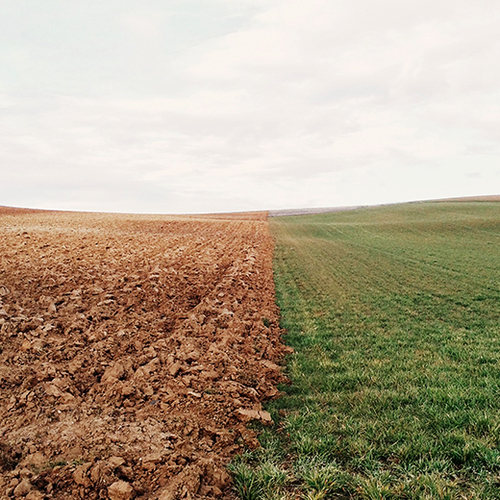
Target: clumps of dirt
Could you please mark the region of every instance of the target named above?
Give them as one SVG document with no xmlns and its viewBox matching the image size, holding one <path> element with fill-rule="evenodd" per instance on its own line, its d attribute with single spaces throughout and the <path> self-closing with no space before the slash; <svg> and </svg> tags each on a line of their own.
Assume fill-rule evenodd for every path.
<svg viewBox="0 0 500 500">
<path fill-rule="evenodd" d="M 278 364 L 287 350 L 281 342 L 272 276 L 272 243 L 266 223 L 259 214 L 246 220 L 42 212 L 4 212 L 0 213 L 0 497 L 35 499 L 95 499 L 128 500 L 134 498 L 170 500 L 181 498 L 218 498 L 229 495 L 230 480 L 224 465 L 245 446 L 258 446 L 255 433 L 245 425 L 250 419 L 270 423 L 270 415 L 262 409 L 262 402 L 278 396 L 276 386 L 283 378 Z"/>
</svg>

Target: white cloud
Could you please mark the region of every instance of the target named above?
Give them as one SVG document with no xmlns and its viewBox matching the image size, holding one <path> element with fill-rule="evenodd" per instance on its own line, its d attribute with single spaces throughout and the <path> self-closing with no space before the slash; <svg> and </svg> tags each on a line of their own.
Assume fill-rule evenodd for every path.
<svg viewBox="0 0 500 500">
<path fill-rule="evenodd" d="M 359 204 L 495 192 L 498 181 L 500 98 L 500 70 L 495 62 L 500 48 L 500 4 L 486 0 L 472 2 L 369 0 L 250 0 L 236 4 L 225 0 L 170 2 L 131 0 L 101 4 L 94 0 L 86 7 L 57 2 L 51 7 L 39 5 L 26 15 L 24 1 L 11 3 L 0 29 L 0 110 L 0 173 L 4 181 L 0 188 L 0 204 L 115 210 L 181 212 Z"/>
</svg>

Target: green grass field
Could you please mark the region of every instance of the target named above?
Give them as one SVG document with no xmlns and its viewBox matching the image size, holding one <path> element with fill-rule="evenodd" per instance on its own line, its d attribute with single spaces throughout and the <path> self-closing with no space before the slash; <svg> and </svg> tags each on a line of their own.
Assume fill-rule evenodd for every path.
<svg viewBox="0 0 500 500">
<path fill-rule="evenodd" d="M 371 208 L 337 213 L 271 219 L 271 230 L 276 238 L 275 279 L 283 326 L 287 329 L 286 342 L 296 350 L 288 359 L 287 372 L 292 384 L 280 388 L 286 395 L 268 405 L 277 426 L 261 431 L 262 448 L 239 457 L 232 465 L 237 490 L 245 500 L 299 498 L 429 499 L 500 498 L 500 202 L 429 202 Z"/>
</svg>

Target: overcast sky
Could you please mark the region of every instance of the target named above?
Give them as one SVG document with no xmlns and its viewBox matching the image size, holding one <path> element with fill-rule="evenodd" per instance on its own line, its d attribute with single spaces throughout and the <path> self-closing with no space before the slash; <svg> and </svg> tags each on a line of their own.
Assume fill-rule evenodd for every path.
<svg viewBox="0 0 500 500">
<path fill-rule="evenodd" d="M 184 213 L 372 204 L 456 196 L 500 193 L 500 4 L 499 0 L 46 0 L 0 0 L 0 205 L 102 211 Z"/>
</svg>

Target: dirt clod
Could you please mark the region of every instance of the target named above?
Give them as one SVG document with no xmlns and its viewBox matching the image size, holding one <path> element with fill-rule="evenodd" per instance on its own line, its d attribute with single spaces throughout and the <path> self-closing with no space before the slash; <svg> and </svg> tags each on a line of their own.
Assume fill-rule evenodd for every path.
<svg viewBox="0 0 500 500">
<path fill-rule="evenodd" d="M 31 491 L 32 487 L 31 483 L 30 482 L 27 478 L 25 478 L 16 486 L 13 492 L 15 497 L 24 497 Z"/>
<path fill-rule="evenodd" d="M 110 500 L 130 500 L 134 495 L 134 490 L 132 486 L 128 483 L 120 480 L 115 482 L 108 487 L 108 494 Z"/>
<path fill-rule="evenodd" d="M 251 420 L 255 420 L 260 421 L 265 424 L 272 424 L 272 419 L 270 414 L 266 411 L 260 410 L 245 409 L 239 408 L 235 413 L 237 417 L 241 420 L 246 422 Z"/>
</svg>

